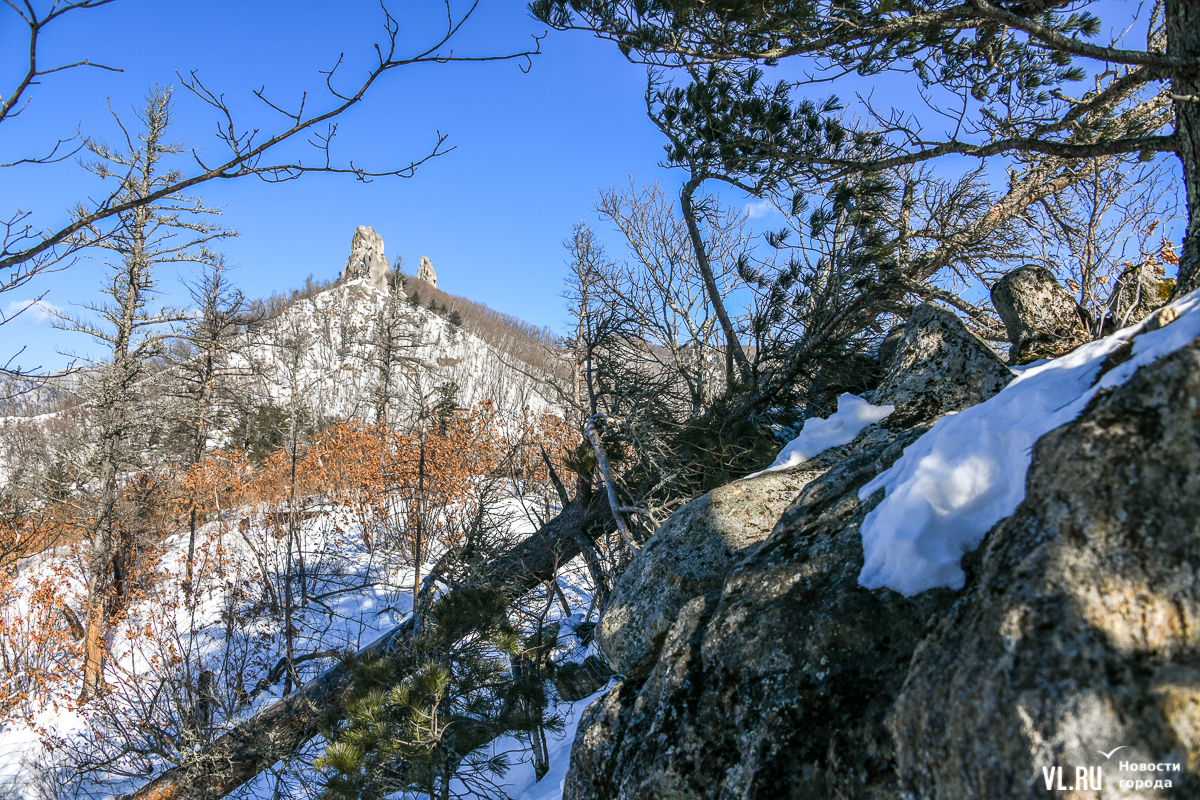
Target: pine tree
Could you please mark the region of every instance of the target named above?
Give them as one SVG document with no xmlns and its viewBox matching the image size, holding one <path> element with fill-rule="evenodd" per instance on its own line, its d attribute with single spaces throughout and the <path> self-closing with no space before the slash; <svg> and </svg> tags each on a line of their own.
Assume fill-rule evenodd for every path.
<svg viewBox="0 0 1200 800">
<path fill-rule="evenodd" d="M 407 353 L 417 346 L 414 321 L 411 314 L 403 313 L 403 278 L 400 272 L 400 261 L 397 257 L 389 294 L 382 307 L 375 317 L 372 330 L 372 346 L 369 351 L 368 361 L 375 368 L 376 380 L 373 392 L 375 423 L 386 426 L 390 423 L 389 409 L 398 392 L 398 368 L 416 363 Z"/>
<path fill-rule="evenodd" d="M 452 782 L 458 781 L 467 796 L 497 797 L 495 782 L 511 766 L 505 754 L 488 755 L 486 746 L 501 735 L 534 731 L 541 727 L 561 730 L 561 723 L 544 715 L 544 683 L 531 677 L 515 678 L 509 665 L 522 654 L 520 637 L 506 616 L 508 598 L 498 591 L 462 587 L 431 608 L 419 635 L 404 652 L 356 666 L 355 692 L 344 719 L 325 732 L 331 743 L 317 763 L 325 779 L 323 796 L 329 800 L 356 800 L 400 795 L 450 800 Z"/>
<path fill-rule="evenodd" d="M 977 0 L 909 0 L 905 2 L 802 0 L 779 3 L 712 3 L 701 0 L 533 0 L 533 14 L 561 29 L 580 28 L 615 42 L 628 57 L 662 67 L 682 69 L 696 83 L 709 64 L 742 72 L 751 64 L 771 65 L 791 56 L 806 59 L 806 76 L 788 87 L 793 90 L 819 86 L 845 71 L 867 76 L 888 72 L 909 74 L 933 111 L 957 116 L 951 132 L 940 138 L 921 128 L 910 109 L 868 105 L 866 118 L 876 121 L 879 146 L 871 152 L 846 155 L 780 150 L 770 160 L 836 177 L 909 165 L 950 154 L 986 157 L 1011 154 L 1018 158 L 1014 184 L 1026 184 L 1000 212 L 1017 212 L 1074 178 L 1072 166 L 1080 160 L 1133 154 L 1174 153 L 1182 164 L 1189 215 L 1176 292 L 1189 291 L 1200 283 L 1200 102 L 1200 28 L 1195 0 L 1168 0 L 1150 7 L 1145 48 L 1131 49 L 1091 42 L 1105 27 L 1093 11 L 1099 3 L 1058 0 L 1028 4 Z M 871 129 L 847 129 L 836 103 L 815 118 L 820 139 L 846 141 Z M 731 153 L 745 144 L 774 146 L 769 138 L 732 136 L 714 127 L 715 138 Z M 1069 85 L 1087 78 L 1089 68 L 1098 80 L 1079 91 Z"/>
</svg>

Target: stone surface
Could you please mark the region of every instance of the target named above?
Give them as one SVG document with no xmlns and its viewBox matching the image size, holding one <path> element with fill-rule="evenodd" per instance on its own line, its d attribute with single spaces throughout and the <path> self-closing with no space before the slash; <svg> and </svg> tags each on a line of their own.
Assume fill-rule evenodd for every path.
<svg viewBox="0 0 1200 800">
<path fill-rule="evenodd" d="M 570 663 L 560 664 L 556 667 L 553 677 L 553 682 L 560 697 L 569 702 L 581 700 L 602 688 L 612 676 L 612 671 L 602 659 L 594 655 L 589 655 L 580 663 Z"/>
<path fill-rule="evenodd" d="M 1043 768 L 1062 766 L 1067 777 L 1078 767 L 1103 767 L 1105 797 L 1200 797 L 1200 447 L 1200 345 L 1199 341 L 1138 371 L 1125 385 L 1098 399 L 1078 419 L 1044 436 L 1035 447 L 1024 503 L 989 534 L 979 566 L 979 580 L 916 653 L 907 682 L 888 724 L 895 737 L 900 774 L 910 795 L 932 800 L 1045 798 L 1048 794 L 1041 778 Z M 1120 792 L 1117 767 L 1121 761 L 1183 764 L 1180 773 L 1141 773 L 1133 778 L 1173 778 L 1172 790 Z M 1096 752 L 1125 748 L 1110 760 Z"/>
<path fill-rule="evenodd" d="M 880 343 L 877 353 L 877 359 L 881 368 L 886 371 L 890 365 L 899 344 L 904 335 L 905 329 L 905 325 L 896 325 L 889 330 Z"/>
<path fill-rule="evenodd" d="M 873 503 L 859 502 L 856 489 L 893 461 L 920 432 L 890 433 L 875 429 L 873 444 L 810 482 L 779 520 L 770 537 L 731 572 L 720 598 L 700 596 L 685 604 L 665 636 L 661 657 L 642 686 L 627 679 L 589 709 L 577 735 L 563 800 L 658 800 L 692 798 L 776 800 L 787 798 L 896 798 L 891 746 L 882 723 L 903 681 L 908 661 L 931 620 L 953 600 L 954 593 L 941 589 L 908 600 L 888 591 L 869 592 L 856 584 L 863 561 L 858 526 Z"/>
<path fill-rule="evenodd" d="M 790 504 L 804 485 L 821 471 L 801 468 L 793 471 L 778 471 L 735 482 L 709 492 L 679 509 L 654 533 L 617 581 L 596 630 L 597 642 L 614 672 L 636 680 L 645 679 L 656 661 L 663 638 L 684 604 L 698 595 L 719 593 L 729 570 L 747 550 L 765 539 L 784 509 Z"/>
<path fill-rule="evenodd" d="M 437 276 L 430 259 L 421 255 L 416 278 L 431 285 L 437 289 Z"/>
<path fill-rule="evenodd" d="M 886 424 L 890 427 L 902 427 L 974 405 L 995 395 L 1015 376 L 985 342 L 970 332 L 954 313 L 925 303 L 913 312 L 900 335 L 891 346 L 884 377 L 871 396 L 871 402 L 876 405 L 892 404 L 897 407 Z"/>
<path fill-rule="evenodd" d="M 388 293 L 392 272 L 384 254 L 384 244 L 382 239 L 370 226 L 358 226 L 355 231 L 352 240 L 352 251 L 343 270 L 341 278 L 343 282 L 363 278 L 367 279 L 368 284 L 383 293 Z"/>
<path fill-rule="evenodd" d="M 1049 270 L 1035 265 L 1026 265 L 1007 274 L 994 284 L 991 291 L 993 304 L 1004 323 L 1011 343 L 1009 355 L 1011 364 L 1020 364 L 1064 354 L 1088 339 L 1084 316 L 1075 300 L 1057 281 Z"/>
<path fill-rule="evenodd" d="M 1145 263 L 1138 265 L 1131 265 L 1118 278 L 1108 299 L 1102 334 L 1107 335 L 1121 328 L 1136 324 L 1163 305 L 1173 286 L 1173 282 L 1163 279 L 1159 274 L 1160 269 L 1151 263 Z"/>
</svg>

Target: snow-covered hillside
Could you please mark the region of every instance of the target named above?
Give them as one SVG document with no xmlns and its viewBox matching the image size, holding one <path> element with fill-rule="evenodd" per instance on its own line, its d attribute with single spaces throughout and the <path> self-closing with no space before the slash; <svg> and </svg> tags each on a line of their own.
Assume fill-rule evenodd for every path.
<svg viewBox="0 0 1200 800">
<path fill-rule="evenodd" d="M 284 618 L 268 596 L 288 567 L 278 525 L 268 516 L 242 507 L 211 521 L 198 531 L 195 591 L 186 592 L 183 573 L 188 541 L 186 530 L 166 539 L 152 575 L 141 580 L 138 597 L 111 632 L 105 677 L 111 691 L 82 709 L 72 702 L 79 685 L 74 669 L 44 676 L 48 685 L 39 699 L 14 710 L 0 732 L 0 796 L 13 800 L 44 800 L 48 797 L 115 797 L 132 791 L 165 767 L 185 762 L 198 748 L 296 689 L 280 666 L 285 652 Z M 305 599 L 296 598 L 292 642 L 301 681 L 309 681 L 350 653 L 358 651 L 411 615 L 413 571 L 405 554 L 385 547 L 368 548 L 360 522 L 345 509 L 329 505 L 310 511 L 298 534 L 296 552 L 305 554 Z M 508 736 L 493 742 L 491 755 L 504 755 L 512 767 L 496 784 L 516 800 L 559 797 L 576 721 L 589 700 L 564 700 L 551 694 L 551 706 L 566 725 L 563 731 L 547 732 L 551 772 L 538 782 L 531 767 L 528 742 Z M 46 586 L 74 605 L 87 593 L 74 572 L 61 564 L 76 557 L 65 547 L 26 561 L 0 615 L 9 634 L 25 619 L 38 619 Z M 581 642 L 592 592 L 581 563 L 563 568 L 557 583 L 572 612 L 568 615 L 544 587 L 528 599 L 532 607 L 550 606 L 542 623 L 560 634 L 552 655 L 557 663 L 581 662 L 595 646 Z M 319 736 L 289 761 L 251 781 L 233 796 L 251 798 L 310 797 L 319 790 L 318 774 L 310 765 L 326 744 Z M 496 524 L 508 524 L 515 535 L 528 533 L 541 508 L 512 496 L 493 509 Z M 213 699 L 208 719 L 198 722 L 195 710 L 203 695 Z M 423 567 L 427 571 L 441 553 L 436 549 Z"/>
<path fill-rule="evenodd" d="M 290 648 L 302 684 L 412 616 L 414 569 L 405 501 L 392 497 L 371 505 L 331 496 L 318 486 L 294 505 L 260 495 L 229 506 L 219 479 L 210 492 L 215 505 L 195 537 L 194 580 L 185 579 L 190 540 L 186 524 L 138 552 L 138 576 L 107 632 L 106 695 L 82 708 L 76 704 L 83 645 L 66 619 L 83 617 L 87 542 L 68 542 L 17 563 L 0 589 L 6 705 L 0 725 L 0 798 L 119 797 L 169 766 L 188 762 L 201 746 L 299 688 L 281 665 Z M 407 431 L 422 414 L 428 426 L 439 403 L 467 410 L 489 401 L 488 423 L 500 438 L 533 419 L 558 412 L 544 390 L 548 375 L 437 313 L 389 295 L 359 278 L 293 301 L 231 344 L 225 373 L 232 386 L 222 397 L 239 396 L 249 408 L 277 407 L 306 419 L 316 440 L 338 420 L 370 426 L 377 421 L 381 392 L 392 428 Z M 82 465 L 88 454 L 88 402 L 73 394 L 51 412 L 29 417 L 15 406 L 6 420 L 4 463 L 59 450 Z M 546 488 L 532 492 L 527 469 L 514 467 L 506 477 L 476 475 L 477 487 L 464 491 L 495 537 L 517 540 L 553 511 Z M 539 624 L 560 631 L 553 657 L 557 663 L 580 662 L 591 653 L 586 616 L 594 612 L 587 572 L 574 562 L 560 572 L 558 591 L 536 590 L 526 602 L 564 598 L 542 613 Z M 535 781 L 528 742 L 511 736 L 496 741 L 492 755 L 504 754 L 513 767 L 496 784 L 513 797 L 543 798 L 559 793 L 579 702 L 550 696 L 568 729 L 549 733 L 550 775 Z M 245 785 L 235 797 L 312 797 L 320 788 L 312 762 L 326 744 L 319 736 L 289 760 Z M 429 537 L 420 556 L 421 575 L 426 576 L 461 528 L 447 523 L 447 538 Z M 209 435 L 210 448 L 232 445 L 237 409 L 229 407 Z M 156 391 L 172 378 L 167 366 L 146 393 L 150 405 L 170 402 L 170 393 Z M 234 459 L 225 467 L 239 481 L 252 470 L 251 462 Z M 285 518 L 292 512 L 301 520 L 290 543 Z M 286 587 L 295 594 L 293 607 L 284 610 Z M 424 589 L 436 593 L 449 587 L 435 583 Z"/>
<path fill-rule="evenodd" d="M 394 353 L 391 368 L 395 413 L 410 415 L 423 403 L 430 407 L 439 401 L 439 387 L 455 386 L 457 404 L 467 408 L 485 399 L 492 400 L 503 417 L 514 418 L 527 409 L 537 415 L 554 409 L 542 382 L 552 377 L 501 352 L 498 348 L 427 309 L 408 305 L 402 298 L 394 299 L 369 285 L 365 279 L 356 279 L 291 304 L 280 316 L 270 320 L 237 351 L 243 367 L 250 367 L 273 402 L 286 407 L 295 392 L 301 404 L 319 418 L 356 418 L 373 423 L 375 398 L 381 381 L 384 316 L 393 313 L 396 327 L 390 336 Z"/>
</svg>

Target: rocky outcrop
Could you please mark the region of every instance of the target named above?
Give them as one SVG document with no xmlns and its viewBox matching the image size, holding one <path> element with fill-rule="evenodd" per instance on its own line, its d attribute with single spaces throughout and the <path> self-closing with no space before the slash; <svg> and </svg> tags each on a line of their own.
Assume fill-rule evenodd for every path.
<svg viewBox="0 0 1200 800">
<path fill-rule="evenodd" d="M 1124 327 L 1138 323 L 1163 305 L 1174 286 L 1174 281 L 1163 279 L 1160 275 L 1161 269 L 1148 262 L 1127 267 L 1116 281 L 1106 306 L 1102 333 L 1107 334 Z"/>
<path fill-rule="evenodd" d="M 1088 339 L 1085 315 L 1075 300 L 1057 281 L 1047 268 L 1027 264 L 1007 274 L 994 284 L 991 291 L 993 304 L 1004 323 L 1011 343 L 1009 354 L 1011 364 L 1021 364 L 1043 358 L 1056 357 L 1074 348 Z"/>
<path fill-rule="evenodd" d="M 953 600 L 953 592 L 941 590 L 906 599 L 888 591 L 869 592 L 856 584 L 863 561 L 858 525 L 874 502 L 860 503 L 855 490 L 895 460 L 920 431 L 899 434 L 874 428 L 864 434 L 876 437 L 873 445 L 809 482 L 780 518 L 767 541 L 731 572 L 720 595 L 697 596 L 683 605 L 664 638 L 661 655 L 643 685 L 628 678 L 589 709 L 578 731 L 563 798 L 573 800 L 731 798 L 895 797 L 891 746 L 882 724 L 904 679 L 907 663 L 931 620 Z"/>
<path fill-rule="evenodd" d="M 1200 797 L 1200 527 L 1200 340 L 1144 369 L 1073 421 L 1038 440 L 1028 478 L 1026 498 L 1015 514 L 991 532 L 983 550 L 978 580 L 916 653 L 905 687 L 888 722 L 896 743 L 900 776 L 910 795 L 931 800 L 1045 798 L 1043 770 L 1062 767 L 1069 786 L 1078 767 L 1103 769 L 1105 797 Z M 1117 792 L 1119 762 L 1182 763 L 1181 772 L 1127 775 L 1126 779 L 1173 778 L 1171 791 Z M 1099 754 L 1123 747 L 1111 760 Z"/>
<path fill-rule="evenodd" d="M 663 639 L 683 606 L 694 597 L 720 592 L 730 569 L 752 548 L 768 536 L 783 510 L 791 503 L 804 485 L 823 470 L 801 467 L 796 470 L 769 472 L 715 489 L 681 508 L 658 529 L 616 583 L 596 630 L 597 643 L 613 671 L 635 680 L 645 680 L 658 658 Z"/>
<path fill-rule="evenodd" d="M 560 698 L 569 702 L 578 701 L 598 691 L 609 681 L 613 673 L 604 660 L 594 655 L 589 655 L 580 663 L 571 662 L 555 665 L 552 680 Z"/>
<path fill-rule="evenodd" d="M 1122 386 L 1101 393 L 1076 420 L 1042 437 L 1034 451 L 1023 504 L 963 560 L 966 588 L 929 590 L 907 598 L 889 590 L 868 591 L 857 584 L 863 561 L 861 523 L 882 497 L 858 498 L 858 489 L 893 463 L 929 424 L 898 430 L 885 422 L 868 428 L 852 443 L 804 463 L 771 483 L 739 482 L 740 489 L 687 506 L 661 528 L 619 583 L 618 619 L 601 622 L 606 655 L 625 666 L 624 679 L 586 711 L 577 730 L 564 800 L 748 800 L 829 798 L 867 800 L 1044 798 L 1047 773 L 1073 785 L 1077 768 L 1103 770 L 1104 791 L 1075 797 L 1200 797 L 1200 524 L 1200 340 L 1141 370 Z M 897 343 L 882 391 L 925 414 L 992 393 L 1007 379 L 973 346 L 947 360 L 942 347 L 963 348 L 959 330 L 935 311 L 922 311 Z M 713 498 L 724 497 L 720 517 L 756 540 L 793 482 L 803 485 L 761 542 L 741 547 L 710 523 Z M 970 392 L 944 401 L 920 396 L 944 391 L 950 364 L 963 364 Z M 1180 765 L 1178 773 L 1118 775 L 1119 762 Z M 1172 790 L 1122 790 L 1117 780 L 1173 779 Z M 1172 323 L 1174 309 L 1157 311 L 1144 333 Z"/>
<path fill-rule="evenodd" d="M 388 293 L 392 274 L 390 267 L 384 255 L 384 244 L 382 238 L 370 226 L 358 226 L 355 231 L 352 240 L 352 250 L 341 275 L 342 282 L 363 278 L 373 287 L 383 293 Z"/>
<path fill-rule="evenodd" d="M 890 365 L 900 341 L 904 337 L 905 325 L 901 324 L 893 327 L 889 330 L 879 344 L 876 356 L 880 366 L 885 369 Z"/>
<path fill-rule="evenodd" d="M 895 410 L 886 424 L 890 427 L 903 427 L 977 404 L 999 392 L 1015 376 L 983 340 L 972 334 L 955 314 L 933 305 L 923 304 L 914 311 L 898 337 L 890 333 L 881 347 L 881 364 L 887 371 L 870 398 L 875 405 L 895 405 Z"/>
<path fill-rule="evenodd" d="M 421 255 L 418 269 L 415 278 L 429 284 L 437 289 L 437 276 L 435 271 L 429 258 Z"/>
<path fill-rule="evenodd" d="M 631 680 L 644 680 L 658 659 L 664 638 L 683 606 L 698 595 L 719 595 L 731 570 L 769 536 L 783 513 L 807 485 L 849 457 L 893 440 L 895 434 L 873 424 L 846 445 L 832 448 L 792 468 L 766 472 L 719 487 L 679 508 L 654 534 L 617 581 L 596 630 L 597 643 L 613 670 Z"/>
</svg>

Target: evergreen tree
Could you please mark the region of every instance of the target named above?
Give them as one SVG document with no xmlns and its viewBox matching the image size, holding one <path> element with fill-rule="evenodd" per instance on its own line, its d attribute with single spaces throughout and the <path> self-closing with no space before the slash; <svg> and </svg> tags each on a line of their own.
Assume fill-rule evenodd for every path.
<svg viewBox="0 0 1200 800">
<path fill-rule="evenodd" d="M 519 634 L 505 616 L 509 599 L 498 591 L 462 587 L 429 608 L 420 633 L 406 649 L 391 656 L 356 665 L 355 693 L 344 719 L 325 732 L 331 743 L 317 763 L 325 779 L 324 797 L 333 800 L 355 800 L 399 796 L 450 800 L 452 782 L 458 782 L 466 796 L 497 797 L 500 793 L 494 782 L 511 766 L 505 754 L 487 754 L 485 746 L 502 735 L 535 731 L 541 726 L 561 730 L 561 723 L 545 716 L 543 676 L 515 678 L 509 664 L 522 656 Z"/>
<path fill-rule="evenodd" d="M 1160 4 L 1150 15 L 1146 50 L 1117 50 L 1084 42 L 1100 30 L 1099 19 L 1060 2 L 1031 6 L 933 0 L 896 4 L 801 2 L 711 4 L 697 0 L 601 1 L 539 0 L 530 5 L 535 14 L 559 28 L 582 28 L 617 42 L 628 57 L 652 64 L 647 110 L 668 141 L 666 164 L 689 171 L 680 203 L 685 217 L 704 218 L 689 206 L 688 191 L 713 178 L 807 216 L 801 238 L 820 238 L 833 221 L 841 231 L 858 230 L 824 254 L 825 262 L 790 263 L 775 275 L 746 270 L 746 281 L 758 288 L 760 313 L 749 332 L 756 344 L 751 384 L 727 409 L 732 418 L 759 417 L 780 404 L 780 393 L 810 382 L 830 387 L 847 384 L 838 374 L 860 361 L 882 314 L 905 312 L 910 296 L 954 305 L 979 332 L 995 332 L 994 318 L 934 282 L 945 269 L 974 276 L 980 258 L 1013 256 L 1017 223 L 1030 207 L 1090 175 L 1082 159 L 1108 170 L 1130 155 L 1174 150 L 1183 161 L 1189 204 L 1198 201 L 1195 139 L 1200 129 L 1200 105 L 1193 101 L 1200 46 L 1188 0 Z M 836 98 L 815 102 L 800 93 L 840 72 L 910 72 L 935 111 L 957 102 L 959 124 L 945 141 L 933 141 L 906 110 L 870 106 L 855 127 Z M 997 197 L 984 187 L 978 170 L 956 181 L 931 181 L 919 164 L 943 154 L 1013 157 L 1007 192 Z M 810 76 L 790 83 L 767 84 L 757 66 L 790 56 L 810 57 L 818 67 Z M 1196 285 L 1200 214 L 1191 211 L 1176 293 Z M 1087 74 L 1075 61 L 1122 65 L 1098 76 L 1091 92 L 1069 89 Z M 795 246 L 776 236 L 772 244 L 798 252 L 814 249 L 808 240 Z M 913 228 L 914 207 L 929 210 L 925 230 Z M 1165 80 L 1174 88 L 1147 97 L 1146 87 Z M 692 224 L 693 243 L 701 256 L 706 243 Z M 1160 136 L 1175 106 L 1175 133 Z M 661 69 L 676 68 L 691 82 L 671 79 Z M 852 347 L 839 362 L 839 348 Z"/>
<path fill-rule="evenodd" d="M 906 109 L 869 107 L 867 117 L 876 120 L 882 137 L 875 152 L 856 154 L 779 152 L 776 159 L 836 176 L 909 165 L 948 154 L 984 157 L 1017 153 L 1020 167 L 1013 183 L 1036 178 L 1021 197 L 1026 206 L 1071 177 L 1073 161 L 1126 154 L 1174 153 L 1182 163 L 1189 215 L 1176 292 L 1192 290 L 1200 280 L 1200 87 L 1200 34 L 1195 0 L 1167 0 L 1150 8 L 1145 49 L 1127 49 L 1090 42 L 1104 27 L 1094 12 L 1097 3 L 1054 0 L 1034 4 L 985 0 L 908 0 L 881 2 L 794 0 L 778 3 L 712 3 L 698 0 L 537 0 L 530 5 L 535 15 L 560 29 L 580 28 L 614 41 L 629 58 L 660 66 L 686 69 L 695 82 L 708 64 L 741 71 L 751 63 L 775 64 L 784 57 L 805 57 L 815 67 L 790 89 L 825 82 L 842 71 L 867 76 L 893 71 L 912 74 L 934 111 L 952 114 L 959 122 L 940 141 L 922 130 Z M 819 115 L 820 131 L 825 139 L 847 137 L 836 105 Z M 1081 63 L 1100 77 L 1089 90 L 1071 91 L 1069 85 L 1088 76 Z"/>
<path fill-rule="evenodd" d="M 457 401 L 460 386 L 455 381 L 446 381 L 438 386 L 435 390 L 438 398 L 433 407 L 434 414 L 438 421 L 438 425 L 441 435 L 445 436 L 449 423 L 460 407 Z"/>
</svg>

